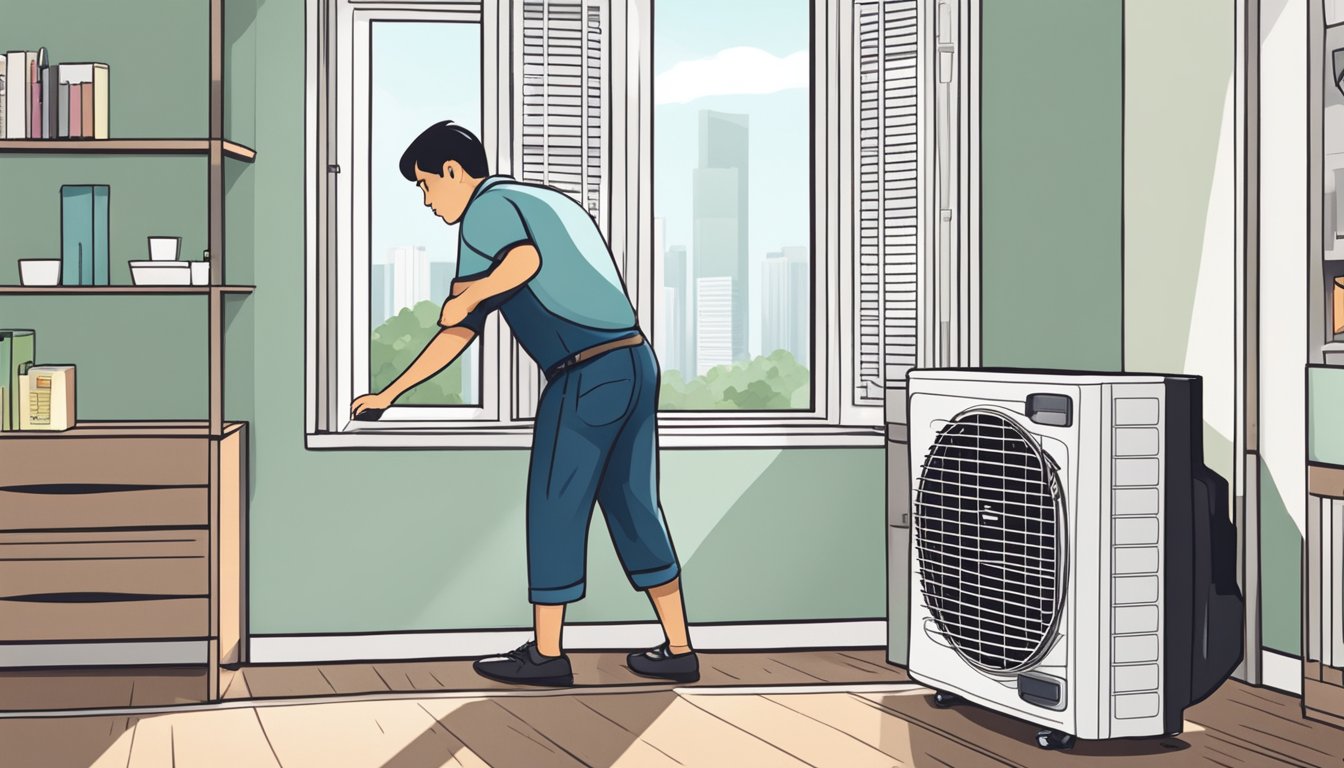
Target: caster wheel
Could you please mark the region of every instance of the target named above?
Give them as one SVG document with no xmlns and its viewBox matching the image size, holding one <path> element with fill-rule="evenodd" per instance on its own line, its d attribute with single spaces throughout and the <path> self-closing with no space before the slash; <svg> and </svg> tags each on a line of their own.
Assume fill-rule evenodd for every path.
<svg viewBox="0 0 1344 768">
<path fill-rule="evenodd" d="M 964 703 L 964 699 L 956 694 L 940 691 L 936 691 L 933 698 L 933 703 L 935 707 L 942 709 L 948 708 L 959 704 Z"/>
<path fill-rule="evenodd" d="M 1037 744 L 1040 748 L 1050 750 L 1061 750 L 1070 749 L 1074 746 L 1076 738 L 1074 735 L 1065 733 L 1054 729 L 1043 729 L 1037 732 L 1036 738 Z"/>
</svg>

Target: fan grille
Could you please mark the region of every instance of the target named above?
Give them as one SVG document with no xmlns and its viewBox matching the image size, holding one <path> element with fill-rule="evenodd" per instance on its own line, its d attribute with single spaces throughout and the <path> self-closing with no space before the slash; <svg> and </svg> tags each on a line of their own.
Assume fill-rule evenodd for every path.
<svg viewBox="0 0 1344 768">
<path fill-rule="evenodd" d="M 987 671 L 1015 671 L 1036 662 L 1051 638 L 1063 596 L 1063 504 L 1055 471 L 1033 440 L 1012 421 L 994 412 L 974 410 L 963 413 L 940 431 L 922 466 L 915 499 L 915 541 L 923 599 L 943 635 L 968 662 Z"/>
</svg>

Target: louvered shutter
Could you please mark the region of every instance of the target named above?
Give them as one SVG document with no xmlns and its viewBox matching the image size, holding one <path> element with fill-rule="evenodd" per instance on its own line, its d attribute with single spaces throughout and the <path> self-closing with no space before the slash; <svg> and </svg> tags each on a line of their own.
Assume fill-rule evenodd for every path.
<svg viewBox="0 0 1344 768">
<path fill-rule="evenodd" d="M 519 17 L 514 17 L 518 36 L 515 43 L 521 50 L 521 77 L 515 77 L 516 138 L 515 173 L 520 180 L 548 185 L 564 191 L 580 203 L 597 222 L 604 236 L 609 238 L 608 212 L 610 75 L 609 60 L 610 41 L 608 0 L 522 0 Z M 515 343 L 513 352 L 516 374 L 514 413 L 519 418 L 531 418 L 545 379 L 534 363 Z"/>
<path fill-rule="evenodd" d="M 603 0 L 523 0 L 521 21 L 522 75 L 518 80 L 521 91 L 517 96 L 521 121 L 518 178 L 555 187 L 576 198 L 606 233 L 608 163 L 609 39 L 607 2 Z"/>
<path fill-rule="evenodd" d="M 917 195 L 917 20 L 916 0 L 856 0 L 854 7 L 854 102 L 857 112 L 854 141 L 854 176 L 856 184 L 854 298 L 858 343 L 855 352 L 855 403 L 881 404 L 886 383 L 900 381 L 916 363 L 917 231 L 918 200 Z"/>
</svg>

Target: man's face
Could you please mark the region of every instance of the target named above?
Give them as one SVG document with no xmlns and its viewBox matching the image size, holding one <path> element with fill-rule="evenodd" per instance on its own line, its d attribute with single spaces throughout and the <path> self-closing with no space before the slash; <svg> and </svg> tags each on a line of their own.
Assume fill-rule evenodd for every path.
<svg viewBox="0 0 1344 768">
<path fill-rule="evenodd" d="M 470 179 L 456 161 L 448 161 L 443 165 L 442 174 L 424 171 L 417 166 L 415 170 L 417 186 L 421 189 L 425 206 L 430 207 L 437 216 L 449 224 L 455 224 L 461 219 L 474 187 L 469 183 Z"/>
</svg>

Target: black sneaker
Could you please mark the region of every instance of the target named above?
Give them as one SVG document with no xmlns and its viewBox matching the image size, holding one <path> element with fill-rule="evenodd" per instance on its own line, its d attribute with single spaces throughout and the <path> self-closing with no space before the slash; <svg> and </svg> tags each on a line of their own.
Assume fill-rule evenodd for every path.
<svg viewBox="0 0 1344 768">
<path fill-rule="evenodd" d="M 537 651 L 535 642 L 528 642 L 514 651 L 498 656 L 484 658 L 474 662 L 473 667 L 478 674 L 500 682 L 548 686 L 569 686 L 573 684 L 572 668 L 568 656 L 551 657 L 543 656 Z"/>
<path fill-rule="evenodd" d="M 676 655 L 671 654 L 668 643 L 647 651 L 630 653 L 627 657 L 627 665 L 630 670 L 642 676 L 672 680 L 678 682 L 695 682 L 699 680 L 698 657 L 694 651 Z"/>
</svg>

